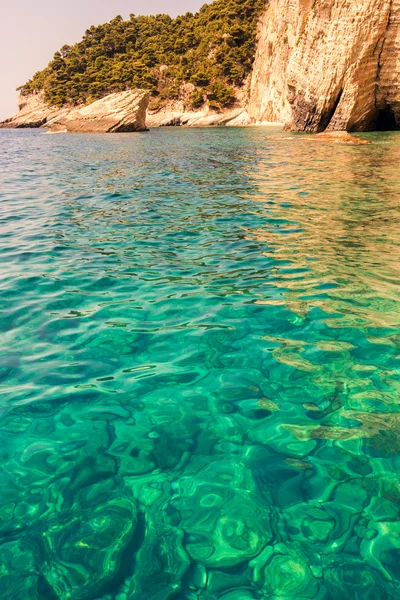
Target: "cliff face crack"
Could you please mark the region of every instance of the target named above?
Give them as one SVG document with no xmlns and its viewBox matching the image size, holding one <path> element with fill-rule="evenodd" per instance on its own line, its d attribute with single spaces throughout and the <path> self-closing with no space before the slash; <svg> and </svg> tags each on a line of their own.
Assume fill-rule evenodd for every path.
<svg viewBox="0 0 400 600">
<path fill-rule="evenodd" d="M 399 0 L 390 0 L 388 10 L 388 16 L 384 32 L 380 40 L 380 46 L 378 55 L 376 79 L 375 92 L 375 114 L 371 124 L 371 128 L 379 131 L 399 129 L 400 125 L 399 86 L 399 78 L 396 79 L 396 58 L 396 38 L 398 38 L 397 45 L 397 53 L 400 47 L 399 21 L 394 12 L 396 8 L 400 15 L 400 4 Z M 397 87 L 397 104 L 396 101 L 396 91 L 393 95 L 393 82 Z M 390 77 L 392 84 L 388 84 L 388 71 L 387 64 L 389 65 Z M 395 61 L 390 60 L 393 52 Z M 393 98 L 395 101 L 392 106 Z M 397 105 L 397 115 L 396 112 L 396 103 Z"/>
<path fill-rule="evenodd" d="M 380 45 L 380 49 L 378 54 L 377 67 L 376 77 L 375 94 L 375 106 L 378 111 L 378 90 L 382 65 L 382 56 L 384 49 L 386 41 L 388 29 L 390 24 L 391 20 L 393 5 L 393 0 L 389 0 L 388 18 L 384 32 L 381 38 L 378 40 L 376 48 Z"/>
<path fill-rule="evenodd" d="M 324 131 L 329 125 L 332 120 L 339 105 L 343 94 L 343 88 L 341 88 L 333 104 L 333 105 L 326 113 L 322 115 L 319 126 L 318 128 L 319 132 Z"/>
</svg>

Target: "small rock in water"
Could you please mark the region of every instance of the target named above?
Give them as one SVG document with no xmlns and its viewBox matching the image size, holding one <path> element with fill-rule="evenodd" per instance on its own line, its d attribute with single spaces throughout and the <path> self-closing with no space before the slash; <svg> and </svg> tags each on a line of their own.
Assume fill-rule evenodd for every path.
<svg viewBox="0 0 400 600">
<path fill-rule="evenodd" d="M 310 411 L 317 412 L 321 412 L 321 409 L 316 405 L 312 403 L 305 403 L 302 405 L 305 410 Z"/>
<path fill-rule="evenodd" d="M 368 140 L 357 137 L 345 131 L 326 131 L 321 133 L 310 135 L 284 136 L 277 137 L 272 139 L 283 141 L 297 141 L 320 142 L 340 144 L 351 145 L 370 145 L 372 142 Z"/>
<path fill-rule="evenodd" d="M 269 411 L 274 412 L 280 411 L 280 407 L 273 401 L 265 397 L 263 397 L 258 401 L 258 405 L 262 408 Z"/>
<path fill-rule="evenodd" d="M 346 131 L 326 131 L 315 135 L 309 136 L 308 135 L 306 139 L 310 141 L 331 142 L 334 143 L 354 145 L 368 145 L 372 142 L 369 140 L 362 139 L 351 134 Z"/>
<path fill-rule="evenodd" d="M 285 463 L 292 467 L 296 469 L 303 470 L 313 469 L 313 467 L 310 463 L 293 458 L 290 458 L 290 457 L 285 459 Z"/>
</svg>

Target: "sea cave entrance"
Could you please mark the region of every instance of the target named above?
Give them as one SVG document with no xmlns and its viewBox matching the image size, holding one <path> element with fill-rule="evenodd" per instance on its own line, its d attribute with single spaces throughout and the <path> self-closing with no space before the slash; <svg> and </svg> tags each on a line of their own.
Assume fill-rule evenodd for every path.
<svg viewBox="0 0 400 600">
<path fill-rule="evenodd" d="M 372 130 L 377 131 L 392 131 L 400 129 L 400 124 L 399 115 L 396 115 L 393 109 L 389 106 L 385 107 L 385 108 L 378 111 L 372 124 Z"/>
</svg>

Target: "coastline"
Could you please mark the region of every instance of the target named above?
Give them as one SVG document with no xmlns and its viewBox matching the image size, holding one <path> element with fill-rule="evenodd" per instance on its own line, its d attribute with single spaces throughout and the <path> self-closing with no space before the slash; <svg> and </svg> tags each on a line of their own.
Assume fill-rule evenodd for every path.
<svg viewBox="0 0 400 600">
<path fill-rule="evenodd" d="M 41 92 L 24 95 L 20 93 L 17 98 L 18 112 L 12 117 L 0 122 L 0 128 L 16 129 L 25 128 L 43 128 L 53 132 L 91 132 L 142 131 L 162 127 L 189 127 L 193 128 L 210 127 L 283 127 L 285 123 L 268 121 L 255 122 L 249 117 L 245 100 L 239 101 L 231 108 L 218 111 L 210 109 L 207 105 L 198 110 L 187 110 L 183 101 L 173 102 L 158 110 L 149 109 L 149 95 L 140 90 L 131 90 L 126 92 L 114 93 L 87 105 L 54 107 L 47 104 Z"/>
</svg>

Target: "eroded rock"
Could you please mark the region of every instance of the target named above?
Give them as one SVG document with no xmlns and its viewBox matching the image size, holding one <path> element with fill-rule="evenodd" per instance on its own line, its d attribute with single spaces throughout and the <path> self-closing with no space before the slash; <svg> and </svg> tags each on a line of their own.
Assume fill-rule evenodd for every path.
<svg viewBox="0 0 400 600">
<path fill-rule="evenodd" d="M 119 93 L 111 94 L 99 100 L 84 107 L 80 107 L 72 110 L 66 115 L 56 119 L 52 124 L 50 128 L 50 132 L 56 132 L 64 130 L 68 132 L 79 133 L 105 133 L 128 132 L 142 131 L 146 130 L 146 112 L 150 97 L 149 92 L 138 90 L 132 90 Z"/>
<path fill-rule="evenodd" d="M 275 121 L 286 123 L 288 129 L 315 133 L 327 130 L 363 131 L 373 129 L 398 129 L 400 125 L 400 0 L 365 0 L 361 3 L 344 0 L 271 0 L 260 25 L 258 48 L 253 71 L 248 112 L 253 121 Z"/>
<path fill-rule="evenodd" d="M 197 127 L 220 126 L 244 126 L 250 123 L 249 117 L 244 107 L 240 106 L 218 112 L 212 111 L 207 107 L 194 111 L 186 110 L 182 103 L 178 102 L 157 111 L 149 111 L 147 117 L 147 126 L 152 128 L 154 127 L 177 126 Z"/>
<path fill-rule="evenodd" d="M 17 98 L 18 108 L 18 113 L 14 116 L 0 123 L 0 128 L 38 128 L 44 126 L 48 126 L 57 118 L 61 118 L 68 113 L 69 108 L 59 108 L 50 106 L 45 102 L 43 92 L 38 92 L 25 95 L 19 93 Z"/>
<path fill-rule="evenodd" d="M 0 123 L 0 127 L 11 128 L 30 128 L 47 127 L 51 133 L 63 132 L 88 133 L 106 133 L 142 131 L 146 130 L 146 112 L 150 96 L 147 91 L 139 90 L 130 90 L 123 92 L 111 94 L 86 106 L 57 108 L 49 106 L 45 101 L 42 92 L 26 95 L 19 95 L 18 101 L 19 111 L 15 116 Z"/>
</svg>

